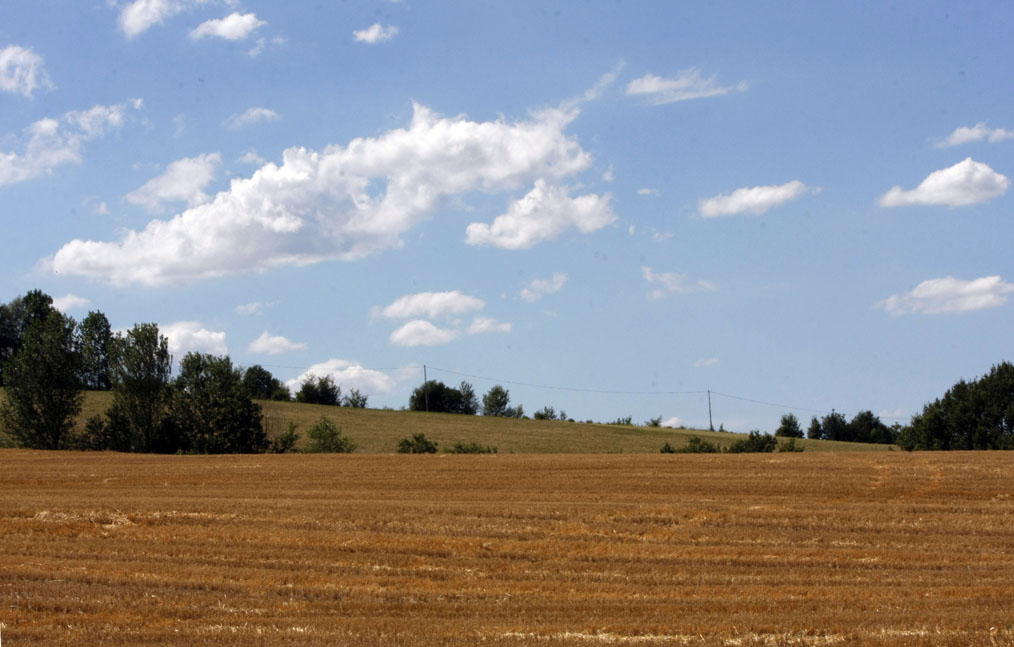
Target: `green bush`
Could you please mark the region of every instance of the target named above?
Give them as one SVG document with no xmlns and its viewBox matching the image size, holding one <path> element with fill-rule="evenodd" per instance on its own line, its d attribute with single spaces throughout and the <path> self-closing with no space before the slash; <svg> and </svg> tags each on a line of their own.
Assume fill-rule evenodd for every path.
<svg viewBox="0 0 1014 647">
<path fill-rule="evenodd" d="M 475 443 L 464 444 L 459 441 L 450 447 L 445 447 L 444 452 L 452 454 L 497 454 L 497 448 L 492 446 L 486 446 Z"/>
<path fill-rule="evenodd" d="M 777 451 L 780 452 L 802 452 L 804 451 L 802 447 L 796 445 L 796 437 L 789 437 L 788 441 L 779 445 Z"/>
<path fill-rule="evenodd" d="M 692 436 L 684 447 L 675 449 L 673 453 L 720 453 L 722 449 L 715 443 L 713 443 L 696 436 Z"/>
<path fill-rule="evenodd" d="M 754 430 L 749 433 L 747 438 L 737 440 L 728 447 L 727 451 L 730 453 L 760 453 L 773 452 L 776 448 L 778 443 L 775 437 L 769 434 L 762 433 L 758 430 Z"/>
<path fill-rule="evenodd" d="M 296 431 L 297 427 L 295 423 L 289 421 L 287 430 L 274 439 L 271 444 L 269 451 L 272 453 L 288 453 L 297 451 L 295 445 L 301 436 Z"/>
<path fill-rule="evenodd" d="M 676 453 L 676 449 L 667 441 L 660 450 L 660 453 Z"/>
<path fill-rule="evenodd" d="M 437 453 L 437 444 L 428 440 L 423 433 L 418 433 L 409 438 L 404 438 L 399 441 L 397 451 L 398 453 L 425 454 Z"/>
<path fill-rule="evenodd" d="M 307 431 L 308 442 L 304 451 L 308 453 L 350 453 L 354 451 L 356 446 L 351 440 L 342 434 L 342 430 L 326 417 L 323 417 Z"/>
</svg>

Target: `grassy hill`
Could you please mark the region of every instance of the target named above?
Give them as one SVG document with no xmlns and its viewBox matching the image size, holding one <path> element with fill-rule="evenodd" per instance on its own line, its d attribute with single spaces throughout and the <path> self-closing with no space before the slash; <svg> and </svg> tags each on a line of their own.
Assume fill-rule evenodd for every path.
<svg viewBox="0 0 1014 647">
<path fill-rule="evenodd" d="M 687 429 L 654 428 L 635 426 L 509 419 L 420 412 L 336 407 L 288 402 L 261 401 L 265 428 L 271 439 L 284 432 L 291 421 L 302 437 L 297 447 L 305 443 L 305 431 L 322 417 L 327 417 L 340 427 L 357 444 L 359 453 L 394 453 L 400 439 L 420 432 L 444 449 L 459 441 L 496 447 L 499 453 L 657 453 L 666 442 L 681 448 L 693 435 L 726 446 L 743 436 L 738 434 Z M 807 451 L 887 451 L 889 446 L 800 439 L 796 443 Z M 104 413 L 111 399 L 109 392 L 86 392 L 79 425 L 92 415 Z"/>
</svg>

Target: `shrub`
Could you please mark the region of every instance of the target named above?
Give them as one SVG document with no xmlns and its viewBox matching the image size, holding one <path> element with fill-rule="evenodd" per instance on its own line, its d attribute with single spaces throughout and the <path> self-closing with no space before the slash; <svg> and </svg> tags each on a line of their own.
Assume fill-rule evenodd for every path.
<svg viewBox="0 0 1014 647">
<path fill-rule="evenodd" d="M 492 446 L 486 446 L 475 443 L 464 444 L 459 441 L 450 447 L 444 449 L 444 453 L 457 454 L 497 454 L 497 448 Z"/>
<path fill-rule="evenodd" d="M 325 417 L 323 417 L 307 431 L 308 442 L 304 450 L 307 453 L 350 453 L 355 451 L 356 445 L 348 438 L 342 434 L 342 429 Z"/>
<path fill-rule="evenodd" d="M 399 453 L 409 453 L 414 454 L 437 453 L 437 444 L 428 440 L 423 433 L 418 433 L 409 438 L 404 438 L 399 441 L 397 451 Z"/>
<path fill-rule="evenodd" d="M 274 439 L 271 444 L 269 451 L 272 453 L 287 453 L 296 451 L 295 446 L 300 437 L 296 432 L 297 427 L 295 423 L 289 422 L 287 430 Z"/>
<path fill-rule="evenodd" d="M 789 437 L 788 441 L 779 445 L 777 449 L 778 452 L 802 452 L 804 451 L 802 447 L 796 445 L 796 437 Z"/>
<path fill-rule="evenodd" d="M 777 441 L 775 437 L 769 434 L 762 433 L 758 430 L 754 430 L 749 433 L 747 438 L 740 439 L 731 444 L 727 451 L 730 453 L 758 453 L 773 452 L 777 446 Z"/>
<path fill-rule="evenodd" d="M 676 453 L 676 449 L 667 441 L 660 450 L 660 453 Z"/>
<path fill-rule="evenodd" d="M 662 416 L 657 416 L 659 417 L 652 418 L 645 422 L 644 427 L 657 428 L 661 427 L 662 420 L 663 420 Z"/>
<path fill-rule="evenodd" d="M 715 443 L 708 441 L 696 436 L 692 436 L 684 447 L 675 450 L 674 453 L 721 453 L 720 447 Z"/>
</svg>

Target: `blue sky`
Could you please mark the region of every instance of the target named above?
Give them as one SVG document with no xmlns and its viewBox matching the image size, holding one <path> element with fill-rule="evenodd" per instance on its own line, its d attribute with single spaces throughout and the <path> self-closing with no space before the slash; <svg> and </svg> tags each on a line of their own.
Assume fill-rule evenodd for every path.
<svg viewBox="0 0 1014 647">
<path fill-rule="evenodd" d="M 833 408 L 850 415 L 865 408 L 902 423 L 960 378 L 975 378 L 1014 354 L 1009 324 L 1014 286 L 1010 178 L 1014 172 L 1013 6 L 1008 3 L 417 2 L 281 3 L 231 0 L 9 1 L 0 6 L 0 300 L 40 287 L 79 320 L 92 308 L 105 311 L 115 329 L 146 321 L 160 324 L 178 358 L 190 350 L 230 355 L 240 365 L 259 363 L 293 385 L 310 370 L 368 394 L 371 406 L 403 406 L 427 364 L 429 377 L 454 385 L 466 378 L 480 394 L 501 382 L 529 413 L 548 405 L 581 419 L 662 418 L 672 424 L 707 426 L 707 389 L 711 389 L 715 427 L 773 430 L 786 410 L 806 421 Z"/>
</svg>

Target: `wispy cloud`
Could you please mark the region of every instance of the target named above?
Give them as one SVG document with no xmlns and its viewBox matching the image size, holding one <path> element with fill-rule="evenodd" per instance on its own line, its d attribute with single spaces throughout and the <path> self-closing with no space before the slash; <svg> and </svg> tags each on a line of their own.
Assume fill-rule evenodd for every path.
<svg viewBox="0 0 1014 647">
<path fill-rule="evenodd" d="M 550 279 L 536 279 L 531 281 L 528 286 L 521 290 L 520 296 L 524 300 L 531 303 L 537 301 L 546 295 L 558 292 L 567 284 L 568 276 L 564 273 L 556 271 Z"/>
<path fill-rule="evenodd" d="M 704 280 L 691 281 L 686 274 L 670 272 L 656 273 L 650 267 L 642 266 L 642 275 L 644 280 L 655 287 L 648 294 L 649 300 L 658 300 L 670 295 L 702 291 L 713 291 L 715 288 L 713 284 Z"/>
<path fill-rule="evenodd" d="M 721 362 L 720 358 L 714 357 L 709 358 L 703 358 L 696 360 L 692 365 L 696 368 L 705 368 L 718 366 Z"/>
<path fill-rule="evenodd" d="M 968 281 L 955 278 L 951 276 L 924 281 L 907 293 L 893 295 L 875 305 L 893 316 L 913 314 L 941 314 L 965 312 L 1001 306 L 1007 302 L 1008 295 L 1014 292 L 1014 284 L 1004 282 L 998 274 Z"/>
<path fill-rule="evenodd" d="M 774 207 L 782 205 L 803 195 L 808 191 L 804 183 L 798 180 L 794 180 L 782 185 L 761 186 L 740 188 L 727 195 L 722 194 L 712 197 L 700 200 L 698 204 L 698 212 L 700 216 L 708 218 L 746 213 L 753 214 L 761 214 Z"/>
<path fill-rule="evenodd" d="M 891 207 L 911 205 L 933 205 L 964 206 L 984 202 L 1003 195 L 1010 186 L 1010 180 L 987 165 L 973 160 L 969 157 L 953 166 L 933 172 L 914 189 L 904 190 L 899 186 L 893 187 L 879 199 L 879 205 L 886 207 Z"/>
<path fill-rule="evenodd" d="M 242 14 L 235 12 L 224 18 L 208 20 L 201 24 L 190 32 L 190 39 L 195 40 L 211 37 L 220 38 L 228 40 L 243 40 L 267 22 L 258 19 L 254 13 Z"/>
<path fill-rule="evenodd" d="M 259 123 L 271 122 L 280 120 L 281 116 L 275 111 L 264 107 L 251 107 L 241 113 L 234 114 L 227 118 L 224 123 L 225 127 L 231 130 L 236 130 Z"/>
<path fill-rule="evenodd" d="M 288 352 L 307 349 L 307 344 L 300 342 L 294 342 L 283 336 L 271 335 L 267 331 L 263 331 L 261 335 L 256 339 L 252 341 L 248 347 L 248 352 L 262 354 L 275 355 Z"/>
<path fill-rule="evenodd" d="M 426 292 L 404 295 L 378 312 L 387 318 L 408 318 L 420 316 L 434 318 L 446 315 L 457 315 L 472 311 L 480 310 L 485 307 L 485 302 L 481 299 L 455 291 L 441 292 Z"/>
<path fill-rule="evenodd" d="M 441 328 L 426 320 L 416 319 L 406 323 L 390 334 L 390 342 L 395 345 L 409 347 L 442 345 L 451 342 L 460 335 L 457 330 Z"/>
<path fill-rule="evenodd" d="M 0 90 L 14 94 L 18 94 L 31 99 L 33 92 L 39 89 L 51 90 L 55 88 L 44 66 L 44 59 L 33 50 L 16 45 L 10 45 L 0 50 Z"/>
<path fill-rule="evenodd" d="M 699 68 L 683 70 L 673 78 L 665 78 L 650 74 L 631 81 L 627 87 L 627 95 L 645 96 L 652 105 L 660 105 L 682 101 L 723 95 L 735 91 L 747 91 L 748 85 L 744 80 L 733 86 L 723 86 L 718 83 L 715 76 L 703 77 Z"/>
<path fill-rule="evenodd" d="M 53 307 L 60 311 L 65 313 L 69 311 L 82 309 L 89 306 L 91 302 L 89 299 L 72 294 L 68 294 L 53 299 Z"/>
<path fill-rule="evenodd" d="M 971 127 L 964 126 L 959 127 L 946 137 L 938 139 L 934 145 L 938 148 L 948 148 L 972 142 L 985 141 L 996 143 L 1010 139 L 1014 139 L 1014 130 L 1009 130 L 1002 128 L 989 128 L 984 120 Z"/>
</svg>

